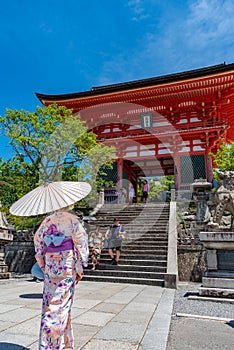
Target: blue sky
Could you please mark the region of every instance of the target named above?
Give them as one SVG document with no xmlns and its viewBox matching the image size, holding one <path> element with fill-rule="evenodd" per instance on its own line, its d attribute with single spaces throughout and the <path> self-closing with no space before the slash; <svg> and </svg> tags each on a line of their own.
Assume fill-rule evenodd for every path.
<svg viewBox="0 0 234 350">
<path fill-rule="evenodd" d="M 6 108 L 34 111 L 41 102 L 35 97 L 35 92 L 50 94 L 70 93 L 88 90 L 93 86 L 97 86 L 164 75 L 223 63 L 234 63 L 234 4 L 233 0 L 117 0 L 42 0 L 38 1 L 26 0 L 11 0 L 0 2 L 0 64 L 1 74 L 0 97 L 0 115 L 4 115 Z M 7 158 L 12 154 L 5 138 L 1 136 L 0 145 L 0 157 Z"/>
</svg>

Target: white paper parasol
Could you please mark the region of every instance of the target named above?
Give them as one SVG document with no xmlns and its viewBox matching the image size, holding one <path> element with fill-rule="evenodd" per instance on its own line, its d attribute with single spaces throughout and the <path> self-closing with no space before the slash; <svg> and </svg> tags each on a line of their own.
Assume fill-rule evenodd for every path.
<svg viewBox="0 0 234 350">
<path fill-rule="evenodd" d="M 51 212 L 71 205 L 87 196 L 91 190 L 91 186 L 86 182 L 79 182 L 61 181 L 59 182 L 46 182 L 40 186 L 31 191 L 25 195 L 13 204 L 10 208 L 10 213 L 17 216 L 33 216 Z"/>
</svg>

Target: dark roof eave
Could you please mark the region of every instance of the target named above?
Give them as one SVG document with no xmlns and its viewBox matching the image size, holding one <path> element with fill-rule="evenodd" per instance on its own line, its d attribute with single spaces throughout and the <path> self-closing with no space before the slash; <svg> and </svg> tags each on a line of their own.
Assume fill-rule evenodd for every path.
<svg viewBox="0 0 234 350">
<path fill-rule="evenodd" d="M 234 63 L 226 65 L 227 64 L 223 63 L 218 65 L 182 72 L 178 73 L 156 77 L 126 82 L 108 85 L 97 87 L 92 87 L 91 90 L 82 92 L 63 94 L 53 95 L 49 95 L 45 94 L 35 93 L 39 100 L 54 101 L 63 100 L 67 100 L 77 98 L 87 97 L 109 93 L 117 92 L 150 86 L 162 84 L 200 77 L 224 72 L 234 70 Z"/>
</svg>

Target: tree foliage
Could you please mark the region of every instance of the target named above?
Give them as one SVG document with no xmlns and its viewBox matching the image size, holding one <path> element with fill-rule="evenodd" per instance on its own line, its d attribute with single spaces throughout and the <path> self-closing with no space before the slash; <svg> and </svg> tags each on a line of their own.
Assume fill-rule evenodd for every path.
<svg viewBox="0 0 234 350">
<path fill-rule="evenodd" d="M 234 142 L 232 142 L 229 144 L 225 144 L 225 142 L 223 138 L 222 141 L 219 149 L 218 149 L 216 154 L 212 153 L 210 153 L 210 154 L 213 159 L 214 164 L 219 168 L 219 170 L 223 171 L 227 170 L 228 171 L 234 171 Z"/>
<path fill-rule="evenodd" d="M 149 183 L 150 185 L 149 199 L 153 201 L 154 200 L 164 200 L 166 199 L 166 195 L 164 199 L 161 194 L 165 191 L 167 191 L 167 196 L 170 196 L 170 192 L 172 184 L 174 184 L 174 177 L 172 176 L 163 176 L 165 177 L 160 177 L 153 180 L 152 178 Z"/>
<path fill-rule="evenodd" d="M 82 120 L 80 120 L 80 115 L 72 115 L 72 109 L 68 109 L 64 106 L 59 106 L 54 103 L 46 107 L 37 107 L 36 112 L 28 112 L 24 110 L 19 111 L 7 109 L 4 117 L 0 116 L 0 127 L 4 132 L 6 136 L 10 139 L 10 143 L 19 159 L 22 167 L 36 173 L 39 176 L 38 170 L 40 170 L 40 175 L 42 180 L 48 179 L 53 180 L 57 179 L 62 167 L 68 164 L 73 164 L 81 160 L 88 150 L 96 145 L 96 135 L 91 132 L 87 133 L 87 128 Z"/>
</svg>

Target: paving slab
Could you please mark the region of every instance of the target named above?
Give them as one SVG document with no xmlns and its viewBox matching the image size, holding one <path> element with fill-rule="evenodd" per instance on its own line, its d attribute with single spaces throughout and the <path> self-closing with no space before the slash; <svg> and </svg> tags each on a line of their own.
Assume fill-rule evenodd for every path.
<svg viewBox="0 0 234 350">
<path fill-rule="evenodd" d="M 38 316 L 24 322 L 18 323 L 18 324 L 8 328 L 5 332 L 6 333 L 10 333 L 16 335 L 21 334 L 19 335 L 31 336 L 35 336 L 35 338 L 38 338 L 39 333 L 40 321 L 41 317 L 39 316 Z M 1 338 L 1 334 L 5 334 L 4 333 L 3 331 L 0 335 Z"/>
<path fill-rule="evenodd" d="M 25 321 L 29 319 L 33 319 L 35 316 L 40 314 L 39 310 L 34 310 L 29 308 L 23 307 L 21 307 L 16 310 L 12 310 L 8 312 L 1 314 L 1 320 L 4 321 L 8 321 L 12 322 L 17 323 Z"/>
<path fill-rule="evenodd" d="M 102 302 L 96 306 L 92 309 L 94 311 L 98 311 L 110 313 L 114 313 L 116 314 L 120 312 L 125 306 L 124 304 L 120 304 L 110 303 Z"/>
<path fill-rule="evenodd" d="M 13 322 L 5 321 L 1 321 L 0 319 L 0 332 L 1 332 L 15 325 L 15 323 Z"/>
<path fill-rule="evenodd" d="M 27 335 L 27 337 L 23 334 L 15 334 L 9 331 L 5 331 L 0 333 L 0 344 L 5 342 L 9 344 L 8 346 L 11 350 L 15 349 L 13 347 L 9 347 L 13 344 L 20 346 L 23 348 L 25 347 L 30 349 L 30 345 L 38 340 L 38 335 L 36 336 L 31 335 Z M 2 350 L 7 350 L 5 349 L 2 344 L 2 349 L 0 348 Z"/>
<path fill-rule="evenodd" d="M 86 325 L 100 326 L 101 327 L 105 326 L 115 315 L 116 314 L 111 313 L 107 313 L 94 311 L 90 310 L 92 311 L 88 311 L 77 317 L 73 318 L 73 323 L 81 324 Z"/>
<path fill-rule="evenodd" d="M 3 303 L 2 299 L 1 302 L 0 315 L 5 313 L 8 312 L 15 310 L 17 312 L 18 309 L 19 311 L 20 306 L 16 304 L 10 304 L 6 302 L 3 305 L 2 301 Z"/>
<path fill-rule="evenodd" d="M 75 342 L 75 350 L 80 349 L 84 346 L 91 340 L 92 340 L 96 333 L 101 330 L 101 327 L 94 326 L 90 325 L 80 325 L 82 324 L 76 325 L 78 324 L 73 323 L 73 330 Z"/>
<path fill-rule="evenodd" d="M 121 304 L 127 304 L 135 298 L 138 294 L 138 292 L 136 291 L 126 292 L 122 291 L 106 299 L 105 302 Z"/>
<path fill-rule="evenodd" d="M 96 339 L 110 340 L 121 341 L 125 341 L 133 343 L 137 343 L 139 344 L 144 334 L 146 328 L 146 324 L 133 324 L 129 322 L 110 322 L 99 332 L 93 337 Z"/>
<path fill-rule="evenodd" d="M 152 309 L 151 311 L 135 309 L 127 309 L 127 307 L 117 315 L 114 319 L 115 322 L 131 323 L 133 324 L 137 323 L 138 324 L 148 324 L 152 316 Z"/>
<path fill-rule="evenodd" d="M 137 350 L 138 348 L 138 343 L 136 344 L 127 342 L 115 341 L 100 340 L 96 339 L 92 339 L 88 344 L 83 347 L 82 346 L 82 350 L 108 350 L 106 349 L 115 350 Z"/>
</svg>

